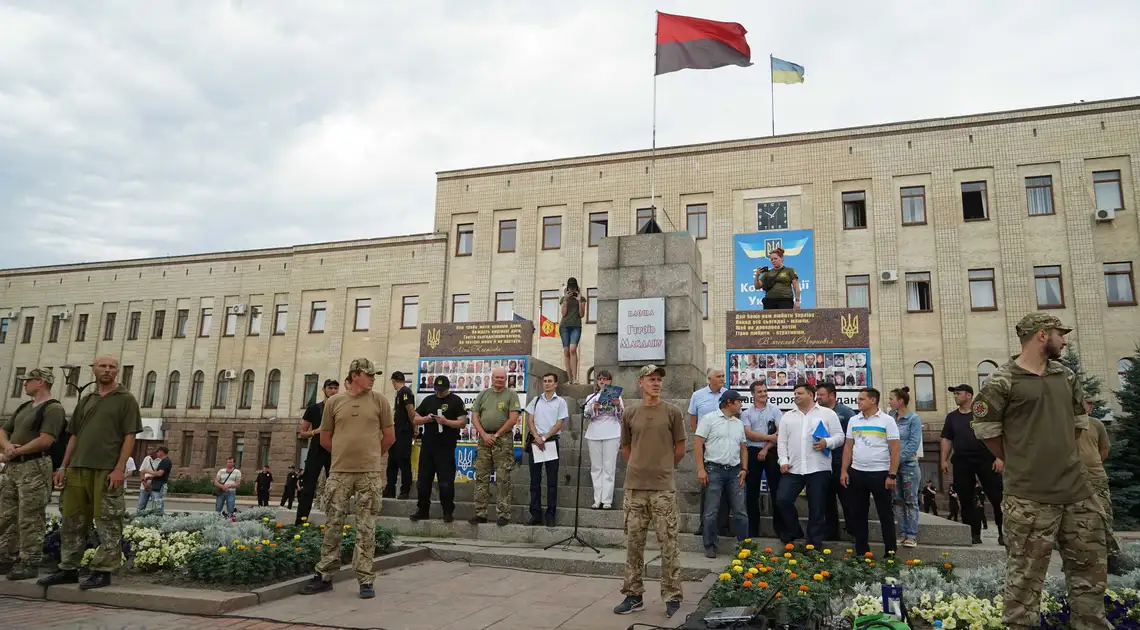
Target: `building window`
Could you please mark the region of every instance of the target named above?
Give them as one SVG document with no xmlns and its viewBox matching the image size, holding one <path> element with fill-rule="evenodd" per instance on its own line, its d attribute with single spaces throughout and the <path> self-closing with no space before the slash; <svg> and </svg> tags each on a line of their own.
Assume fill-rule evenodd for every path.
<svg viewBox="0 0 1140 630">
<path fill-rule="evenodd" d="M 1118 361 L 1117 370 L 1119 383 L 1119 387 L 1122 391 L 1125 387 L 1126 376 L 1133 364 L 1132 359 L 1128 358 L 1123 358 Z"/>
<path fill-rule="evenodd" d="M 58 340 L 61 324 L 61 315 L 52 315 L 49 332 L 48 343 L 56 343 Z"/>
<path fill-rule="evenodd" d="M 514 292 L 497 292 L 495 295 L 495 317 L 496 321 L 511 321 L 514 317 L 514 310 L 513 306 Z"/>
<path fill-rule="evenodd" d="M 1038 309 L 1049 309 L 1064 308 L 1063 282 L 1061 268 L 1060 266 L 1039 266 L 1034 268 L 1034 274 Z"/>
<path fill-rule="evenodd" d="M 228 397 L 229 381 L 225 369 L 218 373 L 214 395 L 213 406 L 214 409 L 225 409 Z"/>
<path fill-rule="evenodd" d="M 1028 216 L 1041 216 L 1054 214 L 1052 179 L 1051 175 L 1046 175 L 1025 178 L 1025 182 L 1028 210 Z"/>
<path fill-rule="evenodd" d="M 81 342 L 85 341 L 88 321 L 88 314 L 84 313 L 79 315 L 76 327 L 76 341 Z"/>
<path fill-rule="evenodd" d="M 982 181 L 975 182 L 966 182 L 961 184 L 961 194 L 963 210 L 963 219 L 966 221 L 988 220 L 988 199 L 986 186 L 986 182 Z"/>
<path fill-rule="evenodd" d="M 542 250 L 557 249 L 561 249 L 562 216 L 547 216 L 542 218 L 543 229 L 542 246 Z"/>
<path fill-rule="evenodd" d="M 217 466 L 217 459 L 218 435 L 218 431 L 208 431 L 205 459 L 205 467 L 212 468 Z"/>
<path fill-rule="evenodd" d="M 273 369 L 268 374 L 266 384 L 266 388 L 264 408 L 269 409 L 276 409 L 279 403 L 281 379 L 281 374 L 279 370 Z"/>
<path fill-rule="evenodd" d="M 194 435 L 193 431 L 183 431 L 180 452 L 180 465 L 183 467 L 190 467 L 192 462 L 193 444 Z"/>
<path fill-rule="evenodd" d="M 142 407 L 147 408 L 153 407 L 156 392 L 157 382 L 157 373 L 151 370 L 147 375 L 145 381 L 143 394 Z"/>
<path fill-rule="evenodd" d="M 932 411 L 937 409 L 935 394 L 935 380 L 933 368 L 930 363 L 924 362 L 917 362 L 914 367 L 915 401 L 915 409 L 918 411 Z"/>
<path fill-rule="evenodd" d="M 284 335 L 286 331 L 288 308 L 288 304 L 275 304 L 274 323 L 274 335 Z"/>
<path fill-rule="evenodd" d="M 865 191 L 842 192 L 842 201 L 844 224 L 844 229 L 864 229 L 867 227 L 866 198 Z"/>
<path fill-rule="evenodd" d="M 968 278 L 971 303 L 971 311 L 987 311 L 996 310 L 995 274 L 993 269 L 974 269 L 968 271 Z"/>
<path fill-rule="evenodd" d="M 270 466 L 271 438 L 272 434 L 268 432 L 261 432 L 258 436 L 258 467 L 263 468 Z"/>
<path fill-rule="evenodd" d="M 114 330 L 117 318 L 117 314 L 113 312 L 105 314 L 103 341 L 109 341 L 114 339 Z"/>
<path fill-rule="evenodd" d="M 991 374 L 992 374 L 996 371 L 998 366 L 994 361 L 985 360 L 980 362 L 977 368 L 978 383 L 979 391 L 984 388 Z"/>
<path fill-rule="evenodd" d="M 686 206 L 686 212 L 687 232 L 695 239 L 703 239 L 707 238 L 707 204 L 693 204 Z"/>
<path fill-rule="evenodd" d="M 1108 306 L 1133 306 L 1137 304 L 1134 288 L 1134 282 L 1132 266 L 1132 262 L 1104 263 L 1104 276 Z"/>
<path fill-rule="evenodd" d="M 200 370 L 193 374 L 187 407 L 190 409 L 200 409 L 202 396 L 204 385 L 204 372 Z"/>
<path fill-rule="evenodd" d="M 22 376 L 25 374 L 26 368 L 20 367 L 15 369 L 14 376 L 13 385 L 10 397 L 13 398 L 19 398 L 23 396 L 23 383 Z"/>
<path fill-rule="evenodd" d="M 233 307 L 230 307 L 226 312 L 224 323 L 223 337 L 232 337 L 236 335 L 237 317 L 237 313 L 233 311 Z"/>
<path fill-rule="evenodd" d="M 459 224 L 457 227 L 456 247 L 455 256 L 470 256 L 473 252 L 474 228 L 474 224 L 469 223 L 467 224 Z"/>
<path fill-rule="evenodd" d="M 498 252 L 502 253 L 516 252 L 517 223 L 516 219 L 499 220 L 498 239 Z"/>
<path fill-rule="evenodd" d="M 853 275 L 851 276 L 846 276 L 846 304 L 848 308 L 865 308 L 870 309 L 870 275 Z"/>
<path fill-rule="evenodd" d="M 903 225 L 921 225 L 926 223 L 925 186 L 913 186 L 911 187 L 904 187 L 900 189 Z"/>
<path fill-rule="evenodd" d="M 71 370 L 66 373 L 66 397 L 73 397 L 77 396 L 78 392 L 80 373 L 81 369 L 74 369 L 76 370 Z"/>
<path fill-rule="evenodd" d="M 929 272 L 905 273 L 905 281 L 907 293 L 907 302 L 908 312 L 929 312 L 933 311 L 931 276 Z"/>
<path fill-rule="evenodd" d="M 5 343 L 7 335 L 9 324 L 9 318 L 0 318 L 0 344 Z"/>
<path fill-rule="evenodd" d="M 176 408 L 179 391 L 180 381 L 180 371 L 172 371 L 169 376 L 164 404 L 164 408 L 168 409 L 172 409 Z"/>
<path fill-rule="evenodd" d="M 655 208 L 641 208 L 636 211 L 636 232 L 640 233 L 643 227 L 651 220 L 655 220 Z"/>
<path fill-rule="evenodd" d="M 253 370 L 247 370 L 243 373 L 239 399 L 239 409 L 250 409 L 252 406 L 255 376 Z"/>
<path fill-rule="evenodd" d="M 306 408 L 316 402 L 319 374 L 307 374 L 304 376 L 302 404 L 302 408 Z"/>
<path fill-rule="evenodd" d="M 354 331 L 368 331 L 370 327 L 371 298 L 361 298 L 355 300 L 354 327 Z"/>
<path fill-rule="evenodd" d="M 601 240 L 608 236 L 608 213 L 601 212 L 599 213 L 589 213 L 588 247 L 594 247 L 600 245 Z"/>
<path fill-rule="evenodd" d="M 141 311 L 134 311 L 129 314 L 127 337 L 127 340 L 137 340 L 141 323 Z"/>
<path fill-rule="evenodd" d="M 200 315 L 200 322 L 199 337 L 208 337 L 211 325 L 212 325 L 212 308 L 202 308 Z"/>
<path fill-rule="evenodd" d="M 245 443 L 244 432 L 234 432 L 232 437 L 231 448 L 231 457 L 234 461 L 235 469 L 240 469 L 242 466 L 244 454 Z"/>
<path fill-rule="evenodd" d="M 587 288 L 586 295 L 587 306 L 586 321 L 588 323 L 597 323 L 598 296 L 598 288 Z"/>
<path fill-rule="evenodd" d="M 470 321 L 470 294 L 455 294 L 452 299 L 451 312 L 451 321 L 458 323 L 466 322 Z"/>
<path fill-rule="evenodd" d="M 262 306 L 251 306 L 249 310 L 249 319 L 248 336 L 259 336 L 260 334 L 262 311 Z"/>
<path fill-rule="evenodd" d="M 26 344 L 31 342 L 35 318 L 31 316 L 27 316 L 23 318 L 23 326 L 21 339 L 21 343 Z"/>
<path fill-rule="evenodd" d="M 416 328 L 418 321 L 418 307 L 419 305 L 418 296 L 404 296 L 402 300 L 401 329 L 411 329 Z"/>
<path fill-rule="evenodd" d="M 130 390 L 133 379 L 133 372 L 134 366 L 132 365 L 122 366 L 119 377 L 120 384 L 125 388 Z"/>
<path fill-rule="evenodd" d="M 556 323 L 560 322 L 560 305 L 559 300 L 560 294 L 558 290 L 542 290 L 540 293 L 540 313 L 549 321 Z"/>
<path fill-rule="evenodd" d="M 701 292 L 701 303 L 700 305 L 703 319 L 708 319 L 709 315 L 709 283 L 702 283 Z"/>
<path fill-rule="evenodd" d="M 1122 196 L 1121 173 L 1118 169 L 1109 171 L 1099 171 L 1092 174 L 1094 185 L 1095 201 L 1097 210 L 1116 210 L 1123 209 Z"/>
<path fill-rule="evenodd" d="M 314 301 L 311 303 L 310 322 L 309 333 L 323 333 L 325 329 L 327 306 L 326 301 Z"/>
<path fill-rule="evenodd" d="M 178 338 L 186 338 L 188 331 L 188 323 L 189 313 L 188 309 L 179 309 L 176 316 L 175 337 Z"/>
<path fill-rule="evenodd" d="M 165 315 L 165 310 L 156 310 L 153 317 L 152 334 L 152 339 L 162 339 L 164 333 Z"/>
</svg>

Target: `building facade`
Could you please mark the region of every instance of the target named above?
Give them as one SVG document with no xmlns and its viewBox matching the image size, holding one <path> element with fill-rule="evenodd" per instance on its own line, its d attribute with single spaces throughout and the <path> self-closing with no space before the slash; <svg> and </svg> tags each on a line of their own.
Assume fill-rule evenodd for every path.
<svg viewBox="0 0 1140 630">
<path fill-rule="evenodd" d="M 597 244 L 600 238 L 634 233 L 650 217 L 666 231 L 686 230 L 698 241 L 704 264 L 707 364 L 724 366 L 726 312 L 733 309 L 733 236 L 767 230 L 813 230 L 817 307 L 870 307 L 872 383 L 883 390 L 908 384 L 925 421 L 936 426 L 953 405 L 947 385 L 979 382 L 1018 348 L 1012 325 L 1028 311 L 1050 309 L 1077 329 L 1071 336 L 1087 370 L 1115 389 L 1121 364 L 1140 338 L 1133 269 L 1140 258 L 1140 224 L 1137 220 L 1140 143 L 1140 98 L 678 147 L 612 154 L 438 173 L 434 234 L 207 255 L 0 271 L 0 381 L 9 389 L 0 400 L 0 414 L 10 414 L 20 402 L 13 378 L 37 365 L 89 364 L 99 352 L 121 356 L 122 377 L 142 403 L 152 437 L 169 445 L 181 473 L 199 475 L 239 452 L 247 469 L 268 460 L 277 471 L 298 459 L 297 420 L 324 377 L 339 377 L 352 356 L 372 356 L 385 371 L 415 372 L 420 322 L 558 318 L 558 298 L 570 276 L 588 293 L 592 321 L 597 293 Z M 560 340 L 536 337 L 536 356 L 560 365 Z M 584 325 L 582 366 L 593 364 L 593 324 Z M 74 387 L 58 385 L 56 395 L 74 401 Z M 758 207 L 781 209 L 776 216 L 757 218 Z M 648 199 L 653 176 L 658 202 Z M 86 366 L 74 386 L 90 379 Z"/>
</svg>

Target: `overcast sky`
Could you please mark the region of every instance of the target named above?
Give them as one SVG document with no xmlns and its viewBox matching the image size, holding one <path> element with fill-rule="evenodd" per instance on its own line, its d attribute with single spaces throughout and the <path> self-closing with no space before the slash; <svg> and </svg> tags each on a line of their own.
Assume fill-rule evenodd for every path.
<svg viewBox="0 0 1140 630">
<path fill-rule="evenodd" d="M 650 139 L 655 10 L 743 23 L 757 66 L 666 74 L 658 80 L 659 146 L 767 135 L 770 127 L 768 53 L 806 67 L 806 84 L 776 86 L 777 132 L 790 132 L 1140 95 L 1140 48 L 1134 44 L 1140 4 L 1131 0 L 1093 2 L 961 0 L 926 9 L 907 1 L 581 0 L 561 3 L 536 1 L 240 0 L 53 2 L 0 0 L 0 268 L 207 252 L 431 231 L 436 171 L 649 147 Z"/>
</svg>

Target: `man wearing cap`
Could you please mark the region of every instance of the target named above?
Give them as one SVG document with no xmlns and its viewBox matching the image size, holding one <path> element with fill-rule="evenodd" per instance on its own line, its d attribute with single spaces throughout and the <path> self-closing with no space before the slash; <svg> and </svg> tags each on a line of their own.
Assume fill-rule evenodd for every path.
<svg viewBox="0 0 1140 630">
<path fill-rule="evenodd" d="M 1060 550 L 1068 591 L 1071 627 L 1084 629 L 1112 627 L 1105 618 L 1104 598 L 1107 576 L 1107 516 L 1092 491 L 1077 444 L 1090 425 L 1083 405 L 1084 395 L 1077 376 L 1059 361 L 1066 343 L 1065 335 L 1071 331 L 1056 317 L 1043 313 L 1030 313 L 1015 326 L 1022 351 L 992 374 L 973 403 L 973 431 L 1004 465 L 1003 526 L 1007 551 L 1003 622 L 1005 628 L 1034 628 L 1039 625 L 1041 591 L 1055 541 Z"/>
<path fill-rule="evenodd" d="M 666 617 L 672 617 L 679 609 L 683 598 L 679 549 L 679 513 L 674 476 L 675 465 L 684 457 L 686 433 L 684 415 L 681 409 L 661 399 L 662 382 L 666 374 L 664 368 L 649 364 L 640 370 L 638 382 L 642 396 L 641 405 L 627 407 L 621 416 L 621 452 L 628 465 L 622 502 L 625 516 L 627 559 L 621 592 L 626 598 L 613 610 L 617 614 L 628 614 L 644 608 L 643 595 L 644 551 L 649 525 L 655 522 L 662 567 L 661 596 L 666 605 Z"/>
<path fill-rule="evenodd" d="M 87 536 L 92 520 L 101 543 L 89 565 L 91 572 L 79 588 L 84 590 L 104 587 L 111 583 L 110 573 L 120 568 L 122 557 L 120 543 L 125 513 L 124 480 L 126 463 L 134 447 L 135 435 L 143 430 L 138 402 L 128 390 L 118 383 L 119 361 L 114 357 L 103 355 L 96 358 L 92 367 L 97 383 L 95 391 L 84 396 L 76 407 L 68 428 L 71 433 L 60 469 L 53 476 L 53 483 L 64 487 L 61 496 L 61 560 L 57 571 L 36 582 L 43 587 L 78 582 L 78 569 L 87 545 Z"/>
<path fill-rule="evenodd" d="M 476 484 L 474 494 L 475 516 L 469 521 L 473 524 L 486 523 L 490 496 L 490 481 L 492 465 L 494 468 L 498 492 L 496 525 L 503 526 L 509 524 L 511 509 L 511 473 L 514 462 L 513 428 L 518 421 L 521 406 L 516 391 L 507 388 L 507 372 L 502 368 L 495 368 L 491 373 L 492 387 L 479 393 L 471 407 L 472 421 L 477 437 L 477 443 L 475 464 Z"/>
<path fill-rule="evenodd" d="M 397 498 L 396 489 L 397 479 L 400 475 L 400 489 L 398 498 L 402 500 L 408 499 L 412 483 L 411 466 L 411 457 L 413 438 L 413 426 L 411 420 L 415 413 L 415 399 L 412 390 L 406 386 L 406 376 L 399 370 L 392 373 L 391 382 L 395 395 L 394 410 L 395 442 L 388 454 L 387 481 L 384 493 L 384 498 Z"/>
<path fill-rule="evenodd" d="M 1002 478 L 1003 462 L 995 457 L 981 440 L 976 437 L 971 425 L 973 418 L 972 408 L 974 391 L 968 383 L 947 388 L 953 394 L 958 407 L 947 414 L 940 437 L 941 457 L 941 468 L 945 476 L 953 472 L 953 486 L 959 497 L 974 497 L 976 485 L 980 482 L 983 492 L 993 507 L 996 528 L 999 533 L 999 544 L 1005 544 L 1002 532 Z M 970 524 L 973 544 L 981 544 L 981 523 L 984 517 L 984 506 L 979 507 L 975 501 L 962 501 L 961 510 L 963 523 Z"/>
<path fill-rule="evenodd" d="M 310 514 L 314 498 L 317 494 L 321 470 L 328 474 L 331 463 L 331 454 L 321 445 L 320 430 L 326 401 L 339 392 L 339 383 L 333 379 L 326 379 L 322 388 L 324 400 L 310 405 L 304 413 L 299 432 L 300 439 L 310 438 L 310 441 L 303 470 L 304 474 L 301 480 L 295 524 L 299 527 Z"/>
<path fill-rule="evenodd" d="M 707 497 L 706 509 L 702 517 L 704 523 L 703 536 L 706 557 L 715 559 L 717 547 L 717 531 L 716 520 L 722 494 L 727 495 L 730 506 L 734 532 L 739 542 L 748 537 L 748 518 L 745 508 L 744 487 L 749 468 L 747 444 L 744 425 L 740 418 L 743 397 L 736 391 L 726 389 L 720 396 L 719 409 L 702 416 L 695 431 L 693 452 L 697 467 L 697 478 Z"/>
<path fill-rule="evenodd" d="M 9 580 L 24 580 L 38 577 L 46 529 L 45 511 L 52 489 L 52 471 L 50 448 L 65 426 L 65 409 L 50 395 L 55 375 L 47 368 L 36 368 L 22 377 L 24 392 L 33 399 L 22 404 L 0 429 L 0 461 L 5 463 L 5 472 L 0 477 L 0 573 L 6 573 Z"/>
<path fill-rule="evenodd" d="M 329 494 L 326 507 L 326 529 L 316 573 L 302 588 L 302 594 L 314 594 L 332 589 L 332 575 L 340 566 L 342 530 L 351 499 L 356 496 L 356 537 L 352 563 L 358 581 L 360 599 L 374 598 L 375 519 L 379 512 L 383 482 L 384 456 L 395 440 L 391 405 L 385 397 L 372 389 L 376 375 L 380 374 L 371 360 L 358 357 L 350 363 L 344 391 L 328 399 L 324 407 L 320 436 L 321 445 L 332 454 L 331 470 L 327 483 Z"/>
<path fill-rule="evenodd" d="M 408 518 L 414 522 L 429 518 L 433 476 L 437 478 L 444 523 L 453 521 L 456 468 L 455 451 L 460 431 L 468 422 L 466 406 L 461 398 L 450 390 L 450 381 L 447 376 L 438 375 L 433 382 L 434 394 L 424 399 L 413 414 L 412 422 L 418 427 L 423 427 L 418 463 L 417 498 L 417 511 Z"/>
</svg>

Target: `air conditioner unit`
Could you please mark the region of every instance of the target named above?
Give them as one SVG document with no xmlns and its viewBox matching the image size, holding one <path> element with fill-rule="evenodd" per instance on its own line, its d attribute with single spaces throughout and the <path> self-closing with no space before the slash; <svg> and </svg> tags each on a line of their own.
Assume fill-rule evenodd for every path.
<svg viewBox="0 0 1140 630">
<path fill-rule="evenodd" d="M 246 310 L 246 305 L 238 303 L 232 306 L 230 311 L 234 314 L 241 315 L 245 314 Z"/>
<path fill-rule="evenodd" d="M 897 282 L 898 278 L 898 272 L 895 270 L 884 270 L 880 272 L 880 281 L 884 283 L 888 283 Z"/>
<path fill-rule="evenodd" d="M 70 310 L 64 310 L 59 313 L 59 321 L 68 321 L 71 319 L 72 313 Z"/>
<path fill-rule="evenodd" d="M 227 380 L 232 380 L 236 379 L 237 375 L 236 371 L 232 370 L 226 370 L 224 373 L 224 378 Z"/>
<path fill-rule="evenodd" d="M 1097 209 L 1094 214 L 1096 222 L 1112 222 L 1116 217 L 1117 209 Z"/>
</svg>

